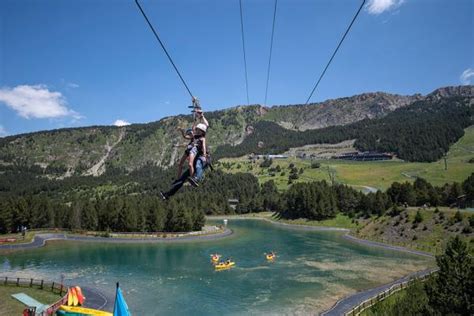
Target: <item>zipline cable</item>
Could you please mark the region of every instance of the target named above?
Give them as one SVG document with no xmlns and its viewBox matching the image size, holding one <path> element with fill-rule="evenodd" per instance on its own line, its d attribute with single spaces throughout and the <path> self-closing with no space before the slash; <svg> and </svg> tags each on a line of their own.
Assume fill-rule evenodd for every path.
<svg viewBox="0 0 474 316">
<path fill-rule="evenodd" d="M 168 58 L 185 87 L 187 91 L 193 100 L 193 105 L 194 103 L 195 97 L 194 97 L 185 81 L 174 62 L 164 45 L 147 16 L 138 1 L 139 0 L 135 0 L 135 2 L 142 14 L 149 26 L 153 33 L 155 37 L 158 41 Z"/>
<path fill-rule="evenodd" d="M 316 89 L 324 76 L 328 68 L 339 49 L 344 40 L 358 16 L 364 5 L 366 1 L 367 0 L 363 0 L 363 1 L 354 17 L 353 18 L 350 24 L 346 30 L 343 36 L 332 55 L 314 87 L 311 92 L 305 104 L 307 105 Z"/>
<path fill-rule="evenodd" d="M 275 23 L 277 10 L 277 6 L 278 0 L 275 0 L 274 9 L 273 20 L 272 29 L 271 40 L 269 58 L 267 72 L 267 76 L 265 94 L 265 98 L 264 105 L 268 104 L 267 103 L 268 88 L 269 82 L 270 71 L 272 55 L 273 43 L 274 37 Z"/>
<path fill-rule="evenodd" d="M 247 65 L 246 56 L 245 43 L 244 30 L 243 15 L 242 4 L 242 0 L 239 0 L 240 10 L 241 31 L 242 42 L 243 52 L 244 63 L 245 73 L 246 90 L 247 100 L 247 105 L 249 105 L 250 104 L 249 99 L 248 78 Z"/>
</svg>

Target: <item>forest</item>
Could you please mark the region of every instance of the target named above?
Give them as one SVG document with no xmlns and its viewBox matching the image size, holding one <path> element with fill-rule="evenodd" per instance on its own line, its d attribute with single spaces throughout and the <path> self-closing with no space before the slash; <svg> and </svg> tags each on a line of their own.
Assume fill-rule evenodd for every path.
<svg viewBox="0 0 474 316">
<path fill-rule="evenodd" d="M 291 184 L 286 192 L 279 192 L 273 180 L 260 184 L 255 176 L 247 173 L 228 174 L 217 170 L 208 173 L 204 183 L 198 188 L 186 187 L 171 200 L 165 202 L 158 198 L 160 190 L 166 190 L 176 171 L 172 169 L 165 170 L 155 166 L 146 166 L 127 174 L 123 170 L 108 168 L 106 173 L 99 177 L 72 177 L 59 180 L 41 176 L 41 168 L 3 166 L 0 182 L 0 233 L 16 232 L 21 225 L 30 228 L 62 228 L 80 230 L 109 231 L 188 231 L 201 229 L 205 222 L 204 215 L 270 211 L 279 212 L 282 218 L 304 218 L 318 220 L 330 218 L 342 213 L 351 216 L 362 216 L 381 215 L 389 211 L 395 213 L 400 206 L 461 206 L 472 205 L 474 198 L 474 175 L 469 176 L 463 183 L 449 183 L 437 188 L 420 177 L 413 183 L 393 183 L 387 191 L 366 194 L 342 184 L 331 185 L 325 181 Z M 229 205 L 228 199 L 239 199 L 235 211 Z"/>
<path fill-rule="evenodd" d="M 360 151 L 388 152 L 396 154 L 399 158 L 408 161 L 431 162 L 438 160 L 449 150 L 449 146 L 455 142 L 464 135 L 464 129 L 472 124 L 472 117 L 473 111 L 468 98 L 452 97 L 436 101 L 426 100 L 418 101 L 408 106 L 398 109 L 379 119 L 367 119 L 344 126 L 334 126 L 321 129 L 301 131 L 288 130 L 275 123 L 267 121 L 261 121 L 255 124 L 253 133 L 237 146 L 225 145 L 217 147 L 214 154 L 215 158 L 228 157 L 239 157 L 248 154 L 275 154 L 282 153 L 292 148 L 310 144 L 327 143 L 333 144 L 352 139 L 356 139 L 355 146 Z"/>
</svg>

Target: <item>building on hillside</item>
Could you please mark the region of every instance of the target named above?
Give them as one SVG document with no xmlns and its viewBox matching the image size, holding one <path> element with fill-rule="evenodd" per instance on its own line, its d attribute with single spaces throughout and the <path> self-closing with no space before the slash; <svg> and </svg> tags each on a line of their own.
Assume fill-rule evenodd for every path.
<svg viewBox="0 0 474 316">
<path fill-rule="evenodd" d="M 390 160 L 393 158 L 393 154 L 389 153 L 366 152 L 365 152 L 347 152 L 349 153 L 345 153 L 335 156 L 331 157 L 334 159 L 348 160 L 361 161 L 373 161 L 386 160 Z"/>
<path fill-rule="evenodd" d="M 252 154 L 248 156 L 249 161 L 250 160 L 261 159 L 286 159 L 290 157 L 286 155 L 276 154 L 272 154 L 256 155 Z"/>
</svg>

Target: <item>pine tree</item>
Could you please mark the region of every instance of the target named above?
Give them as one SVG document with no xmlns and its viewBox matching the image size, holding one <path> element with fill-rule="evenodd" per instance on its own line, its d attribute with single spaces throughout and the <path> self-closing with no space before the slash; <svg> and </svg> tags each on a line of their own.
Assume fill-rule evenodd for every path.
<svg viewBox="0 0 474 316">
<path fill-rule="evenodd" d="M 446 315 L 474 315 L 474 262 L 472 256 L 469 255 L 467 244 L 457 236 L 448 242 L 447 247 L 444 254 L 436 258 L 439 271 L 432 281 L 427 284 L 426 289 L 429 300 L 429 307 L 433 314 Z"/>
</svg>

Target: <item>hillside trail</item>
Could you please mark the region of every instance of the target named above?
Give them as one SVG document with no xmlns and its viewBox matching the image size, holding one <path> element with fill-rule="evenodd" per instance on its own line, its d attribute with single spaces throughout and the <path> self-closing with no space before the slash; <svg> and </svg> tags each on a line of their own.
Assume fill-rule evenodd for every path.
<svg viewBox="0 0 474 316">
<path fill-rule="evenodd" d="M 92 175 L 93 176 L 99 176 L 105 172 L 105 162 L 108 158 L 109 157 L 111 152 L 122 140 L 125 135 L 125 129 L 120 129 L 120 133 L 116 142 L 111 145 L 110 145 L 108 141 L 107 142 L 105 146 L 106 150 L 106 152 L 97 163 L 85 172 L 84 175 L 88 176 Z"/>
</svg>

